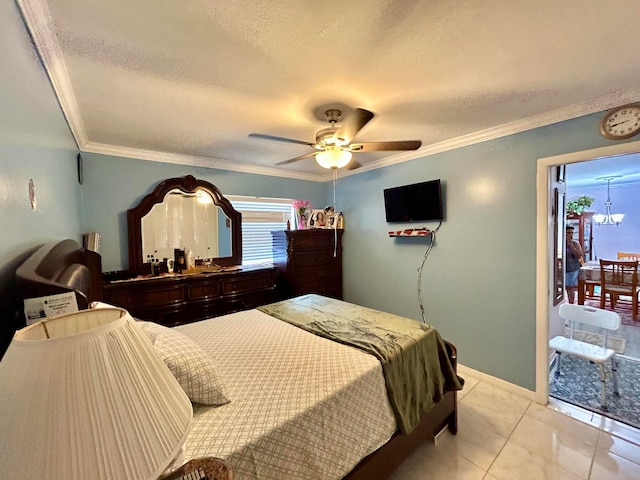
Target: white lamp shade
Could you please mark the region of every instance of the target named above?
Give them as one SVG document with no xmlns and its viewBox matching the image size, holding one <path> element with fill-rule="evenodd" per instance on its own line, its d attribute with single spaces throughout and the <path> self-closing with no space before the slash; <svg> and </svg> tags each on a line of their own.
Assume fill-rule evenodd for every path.
<svg viewBox="0 0 640 480">
<path fill-rule="evenodd" d="M 113 308 L 82 311 L 45 320 L 18 331 L 0 363 L 0 428 L 3 438 L 0 459 L 3 477 L 26 479 L 123 479 L 156 479 L 171 463 L 180 451 L 189 429 L 193 414 L 191 402 L 135 321 L 125 310 Z"/>
<path fill-rule="evenodd" d="M 323 151 L 316 154 L 316 160 L 318 164 L 327 169 L 335 169 L 344 167 L 349 163 L 352 157 L 352 153 L 348 151 L 343 150 L 339 147 L 333 146 L 329 146 Z"/>
</svg>

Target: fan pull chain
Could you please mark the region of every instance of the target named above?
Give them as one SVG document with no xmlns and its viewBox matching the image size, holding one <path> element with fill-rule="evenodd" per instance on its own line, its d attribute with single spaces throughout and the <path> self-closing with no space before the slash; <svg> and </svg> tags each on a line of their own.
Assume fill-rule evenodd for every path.
<svg viewBox="0 0 640 480">
<path fill-rule="evenodd" d="M 337 256 L 337 245 L 338 241 L 337 236 L 337 218 L 335 215 L 337 211 L 336 200 L 336 186 L 338 170 L 337 168 L 333 170 L 333 196 L 334 220 L 333 224 L 334 234 L 334 253 L 333 255 L 335 259 Z"/>
</svg>

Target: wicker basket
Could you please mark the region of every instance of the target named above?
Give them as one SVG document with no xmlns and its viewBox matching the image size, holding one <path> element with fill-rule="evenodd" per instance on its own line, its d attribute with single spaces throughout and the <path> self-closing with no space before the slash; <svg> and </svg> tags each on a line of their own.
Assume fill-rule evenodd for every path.
<svg viewBox="0 0 640 480">
<path fill-rule="evenodd" d="M 166 476 L 161 477 L 159 480 L 233 480 L 233 476 L 231 466 L 225 460 L 213 457 L 204 457 L 191 460 Z"/>
</svg>

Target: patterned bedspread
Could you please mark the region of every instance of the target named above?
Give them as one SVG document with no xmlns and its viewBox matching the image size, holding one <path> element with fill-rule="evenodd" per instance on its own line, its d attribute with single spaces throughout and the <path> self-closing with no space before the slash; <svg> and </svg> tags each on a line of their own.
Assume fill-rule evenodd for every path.
<svg viewBox="0 0 640 480">
<path fill-rule="evenodd" d="M 449 390 L 461 390 L 463 382 L 458 376 L 448 358 L 445 345 L 437 330 L 427 324 L 403 317 L 315 294 L 308 294 L 299 297 L 259 307 L 261 311 L 323 337 L 362 349 L 378 358 L 382 364 L 388 392 L 400 430 L 407 434 L 419 423 L 425 413 Z"/>
<path fill-rule="evenodd" d="M 205 349 L 213 358 L 219 374 L 226 385 L 230 403 L 219 407 L 211 407 L 194 404 L 194 424 L 185 444 L 185 460 L 201 456 L 215 456 L 227 459 L 234 468 L 234 479 L 285 480 L 328 480 L 342 478 L 364 457 L 387 442 L 397 427 L 388 398 L 380 362 L 374 357 L 355 348 L 334 342 L 307 332 L 256 310 L 252 310 L 176 327 Z"/>
</svg>

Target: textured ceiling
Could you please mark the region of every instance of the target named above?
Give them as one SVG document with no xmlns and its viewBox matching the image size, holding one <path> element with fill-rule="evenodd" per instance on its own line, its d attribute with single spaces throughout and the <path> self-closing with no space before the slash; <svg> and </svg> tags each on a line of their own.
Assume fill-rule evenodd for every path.
<svg viewBox="0 0 640 480">
<path fill-rule="evenodd" d="M 279 167 L 275 163 L 312 151 L 308 146 L 268 141 L 247 137 L 254 132 L 314 142 L 316 131 L 327 126 L 322 113 L 329 106 L 340 106 L 346 119 L 355 106 L 373 111 L 377 115 L 357 136 L 358 142 L 421 139 L 424 147 L 415 152 L 357 153 L 362 168 L 356 172 L 547 124 L 640 100 L 640 6 L 631 0 L 502 1 L 472 0 L 395 0 L 334 2 L 272 0 L 196 1 L 166 0 L 17 0 L 81 150 L 129 157 L 301 178 L 325 178 L 326 172 L 311 158 Z"/>
</svg>

